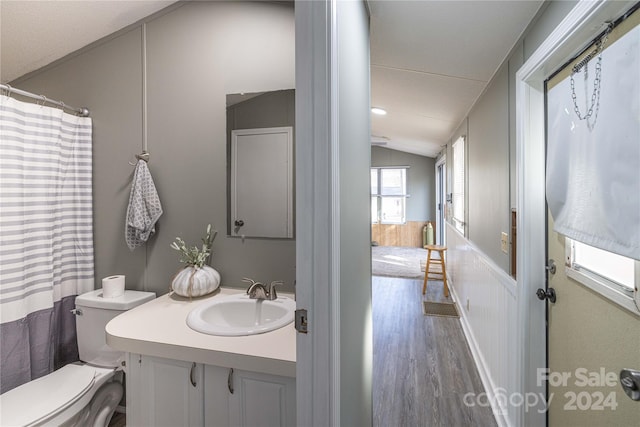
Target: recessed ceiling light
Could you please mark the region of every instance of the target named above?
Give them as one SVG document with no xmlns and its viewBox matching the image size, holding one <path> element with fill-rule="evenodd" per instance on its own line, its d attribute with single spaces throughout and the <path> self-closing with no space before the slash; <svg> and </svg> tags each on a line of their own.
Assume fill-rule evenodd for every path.
<svg viewBox="0 0 640 427">
<path fill-rule="evenodd" d="M 372 114 L 380 115 L 386 115 L 387 113 L 387 111 L 381 108 L 375 107 L 371 108 L 371 110 Z"/>
<path fill-rule="evenodd" d="M 386 145 L 390 140 L 388 137 L 384 136 L 378 136 L 372 135 L 371 138 L 371 145 L 380 145 L 378 146 Z"/>
</svg>

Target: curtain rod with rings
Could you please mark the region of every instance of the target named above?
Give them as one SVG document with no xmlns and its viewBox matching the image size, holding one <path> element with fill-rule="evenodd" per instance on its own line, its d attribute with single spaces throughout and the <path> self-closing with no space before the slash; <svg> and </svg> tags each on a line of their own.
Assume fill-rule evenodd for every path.
<svg viewBox="0 0 640 427">
<path fill-rule="evenodd" d="M 47 103 L 52 104 L 63 109 L 66 109 L 75 113 L 81 117 L 89 117 L 89 110 L 86 108 L 75 108 L 67 105 L 61 101 L 57 101 L 50 99 L 43 95 L 39 95 L 28 92 L 20 89 L 14 88 L 7 84 L 0 84 L 0 89 L 6 91 L 8 96 L 11 96 L 12 93 L 42 101 L 43 103 Z"/>
</svg>

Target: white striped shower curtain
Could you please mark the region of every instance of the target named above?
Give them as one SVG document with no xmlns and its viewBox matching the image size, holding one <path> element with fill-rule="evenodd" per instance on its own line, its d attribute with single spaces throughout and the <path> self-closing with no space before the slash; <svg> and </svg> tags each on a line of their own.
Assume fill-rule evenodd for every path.
<svg viewBox="0 0 640 427">
<path fill-rule="evenodd" d="M 0 94 L 0 392 L 5 392 L 19 385 L 49 373 L 67 363 L 78 360 L 75 319 L 69 310 L 74 307 L 75 295 L 94 289 L 92 190 L 92 119 L 73 116 L 58 109 L 19 101 Z"/>
</svg>

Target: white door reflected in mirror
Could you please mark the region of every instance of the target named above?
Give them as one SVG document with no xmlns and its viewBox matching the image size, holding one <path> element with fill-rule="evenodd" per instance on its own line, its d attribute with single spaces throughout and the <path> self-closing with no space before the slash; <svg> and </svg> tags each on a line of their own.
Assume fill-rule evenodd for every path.
<svg viewBox="0 0 640 427">
<path fill-rule="evenodd" d="M 293 127 L 274 127 L 268 128 L 233 130 L 231 134 L 231 207 L 231 236 L 275 238 L 293 238 Z"/>
</svg>

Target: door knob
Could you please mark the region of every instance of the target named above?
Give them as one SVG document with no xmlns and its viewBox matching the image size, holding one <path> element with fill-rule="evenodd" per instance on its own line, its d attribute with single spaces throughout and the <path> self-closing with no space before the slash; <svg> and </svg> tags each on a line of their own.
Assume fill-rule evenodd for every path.
<svg viewBox="0 0 640 427">
<path fill-rule="evenodd" d="M 236 227 L 240 227 L 244 226 L 244 221 L 242 220 L 235 220 L 234 224 Z"/>
<path fill-rule="evenodd" d="M 635 401 L 640 401 L 640 371 L 629 369 L 623 369 L 620 373 L 620 383 L 624 391 L 628 397 Z"/>
<path fill-rule="evenodd" d="M 551 303 L 555 303 L 556 301 L 556 293 L 554 289 L 555 288 L 549 288 L 545 291 L 544 289 L 540 288 L 536 291 L 536 293 L 538 299 L 543 300 L 548 299 Z"/>
</svg>

